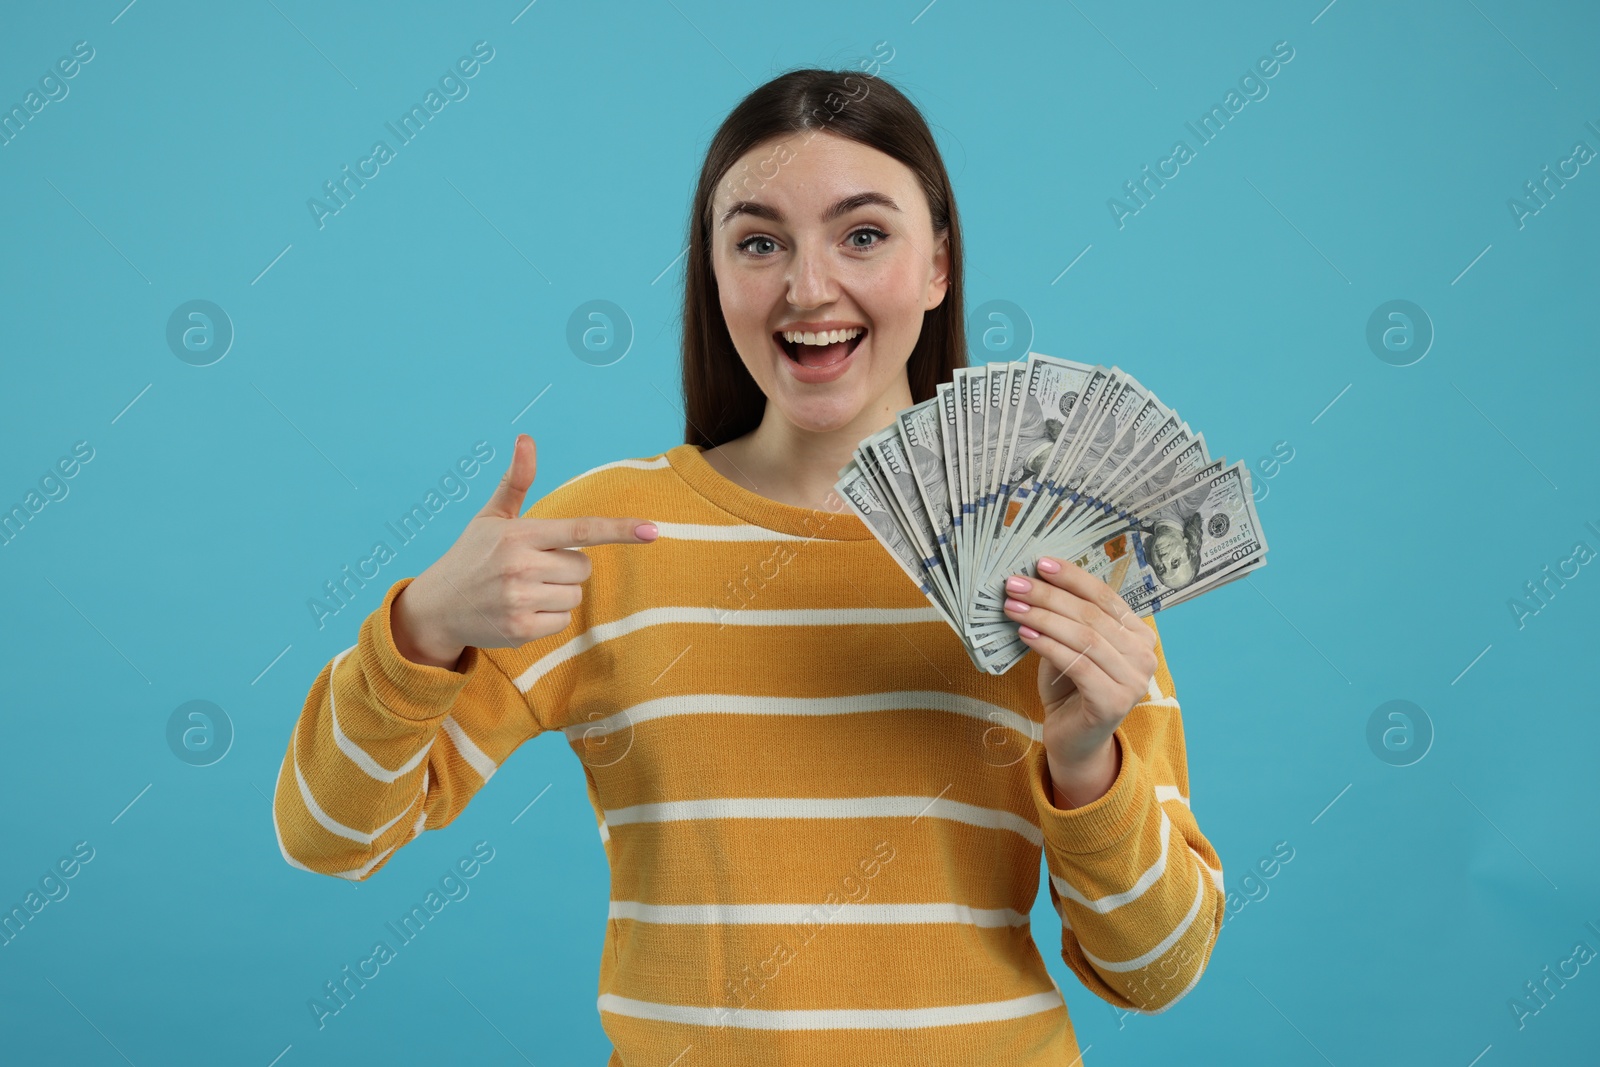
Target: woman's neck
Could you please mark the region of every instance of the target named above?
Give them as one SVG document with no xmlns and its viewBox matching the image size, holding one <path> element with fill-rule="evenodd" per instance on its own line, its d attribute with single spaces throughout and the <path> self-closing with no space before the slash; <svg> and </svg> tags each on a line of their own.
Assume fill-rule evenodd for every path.
<svg viewBox="0 0 1600 1067">
<path fill-rule="evenodd" d="M 830 504 L 839 470 L 848 463 L 861 440 L 893 423 L 898 413 L 914 403 L 904 374 L 895 385 L 866 407 L 846 426 L 827 431 L 812 431 L 795 425 L 769 400 L 760 425 L 748 434 L 703 452 L 706 461 L 726 478 L 763 497 L 792 506 L 822 510 L 839 510 L 839 503 Z"/>
</svg>

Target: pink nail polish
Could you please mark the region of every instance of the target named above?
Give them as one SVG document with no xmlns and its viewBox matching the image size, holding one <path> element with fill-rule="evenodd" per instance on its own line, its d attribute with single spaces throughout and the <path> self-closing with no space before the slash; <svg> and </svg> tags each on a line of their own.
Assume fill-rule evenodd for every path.
<svg viewBox="0 0 1600 1067">
<path fill-rule="evenodd" d="M 1012 598 L 1008 598 L 1003 602 L 1006 609 L 1014 612 L 1021 613 L 1028 611 L 1030 606 L 1025 603 Z"/>
<path fill-rule="evenodd" d="M 1052 574 L 1059 572 L 1061 569 L 1061 564 L 1057 561 L 1048 557 L 1041 557 L 1037 563 L 1037 569 L 1043 573 Z"/>
<path fill-rule="evenodd" d="M 1040 636 L 1039 632 L 1025 625 L 1019 626 L 1019 632 L 1024 638 L 1031 639 L 1036 638 Z"/>
<path fill-rule="evenodd" d="M 1008 591 L 1020 593 L 1028 591 L 1031 587 L 1031 582 L 1025 577 L 1018 575 L 1014 575 L 1007 579 L 1005 586 Z"/>
</svg>

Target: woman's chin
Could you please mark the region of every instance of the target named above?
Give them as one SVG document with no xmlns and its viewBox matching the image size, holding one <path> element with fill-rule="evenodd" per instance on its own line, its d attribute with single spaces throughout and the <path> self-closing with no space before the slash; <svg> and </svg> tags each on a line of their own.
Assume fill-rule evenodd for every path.
<svg viewBox="0 0 1600 1067">
<path fill-rule="evenodd" d="M 837 431 L 849 425 L 861 412 L 865 405 L 861 399 L 852 394 L 828 398 L 809 397 L 797 403 L 778 402 L 778 408 L 788 422 L 798 429 L 806 432 L 820 434 Z"/>
</svg>

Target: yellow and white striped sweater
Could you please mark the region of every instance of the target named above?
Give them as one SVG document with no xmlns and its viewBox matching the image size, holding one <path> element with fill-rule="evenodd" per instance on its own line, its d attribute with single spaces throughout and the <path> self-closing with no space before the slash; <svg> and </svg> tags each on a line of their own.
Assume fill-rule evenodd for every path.
<svg viewBox="0 0 1600 1067">
<path fill-rule="evenodd" d="M 568 482 L 527 509 L 528 517 L 639 516 L 658 524 L 655 544 L 591 546 L 592 574 L 567 630 L 512 649 L 467 649 L 458 672 L 403 660 L 393 644 L 388 615 L 403 578 L 313 683 L 278 776 L 273 812 L 283 857 L 298 869 L 365 880 L 422 830 L 446 827 L 519 745 L 543 731 L 561 730 L 581 762 L 611 871 L 611 898 L 597 1005 L 617 1064 L 665 1064 L 693 1045 L 692 1063 L 1069 1064 L 1079 1055 L 1072 1023 L 1029 929 L 1043 849 L 1065 962 L 1094 994 L 1121 1008 L 1158 1013 L 1185 994 L 1203 972 L 1225 916 L 1220 860 L 1191 814 L 1181 715 L 1163 654 L 1148 694 L 1116 731 L 1122 767 L 1109 793 L 1078 809 L 1054 808 L 1045 762 L 1034 656 L 1001 677 L 976 671 L 953 632 L 853 514 L 775 503 L 727 480 L 687 443 L 653 457 L 608 463 Z"/>
</svg>

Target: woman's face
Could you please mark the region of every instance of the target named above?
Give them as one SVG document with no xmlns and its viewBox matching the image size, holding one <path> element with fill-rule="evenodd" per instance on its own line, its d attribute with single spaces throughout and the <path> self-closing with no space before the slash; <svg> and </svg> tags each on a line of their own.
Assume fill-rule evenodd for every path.
<svg viewBox="0 0 1600 1067">
<path fill-rule="evenodd" d="M 821 433 L 847 426 L 869 407 L 883 405 L 886 416 L 900 409 L 906 362 L 920 334 L 925 311 L 938 305 L 947 290 L 948 250 L 945 238 L 934 239 L 928 203 L 912 170 L 881 151 L 831 133 L 808 131 L 769 141 L 752 149 L 729 170 L 713 198 L 711 250 L 721 309 L 740 358 L 777 412 L 802 429 Z M 790 330 L 855 332 L 860 335 L 830 346 L 799 345 L 783 337 Z"/>
</svg>

